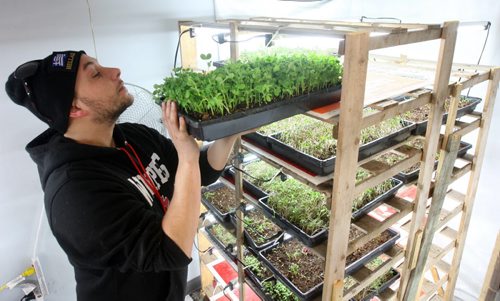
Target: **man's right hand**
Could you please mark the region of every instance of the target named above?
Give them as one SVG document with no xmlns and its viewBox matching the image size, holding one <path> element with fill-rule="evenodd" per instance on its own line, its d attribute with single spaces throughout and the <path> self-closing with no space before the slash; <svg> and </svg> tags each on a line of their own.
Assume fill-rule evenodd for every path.
<svg viewBox="0 0 500 301">
<path fill-rule="evenodd" d="M 163 119 L 166 128 L 177 151 L 179 159 L 179 163 L 194 163 L 198 164 L 199 156 L 199 147 L 195 140 L 188 132 L 186 122 L 182 116 L 178 116 L 176 103 L 172 101 L 169 101 L 162 103 Z"/>
</svg>

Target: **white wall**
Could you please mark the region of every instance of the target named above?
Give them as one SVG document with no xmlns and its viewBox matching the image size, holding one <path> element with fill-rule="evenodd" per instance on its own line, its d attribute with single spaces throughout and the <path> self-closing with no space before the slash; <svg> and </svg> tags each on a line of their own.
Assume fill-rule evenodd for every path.
<svg viewBox="0 0 500 301">
<path fill-rule="evenodd" d="M 152 89 L 152 85 L 161 81 L 171 68 L 177 40 L 176 20 L 210 16 L 213 12 L 212 1 L 201 0 L 171 1 L 152 0 L 144 1 L 120 0 L 97 1 L 90 1 L 93 12 L 93 19 L 99 60 L 104 65 L 121 67 L 123 80 Z M 3 238 L 0 243 L 0 283 L 12 278 L 30 264 L 34 246 L 34 241 L 43 198 L 37 175 L 36 168 L 24 150 L 24 145 L 45 128 L 44 124 L 36 119 L 25 109 L 13 104 L 0 88 L 0 141 L 0 184 L 0 226 Z M 335 1 L 316 3 L 280 2 L 277 9 L 269 10 L 268 4 L 278 2 L 269 0 L 217 0 L 217 12 L 220 17 L 236 14 L 242 16 L 268 16 L 279 11 L 281 17 L 297 17 L 327 19 L 357 19 L 361 16 L 388 16 L 401 18 L 406 22 L 440 22 L 451 19 L 464 21 L 479 20 L 489 20 L 493 22 L 488 44 L 481 62 L 485 64 L 500 65 L 500 33 L 500 3 L 496 0 L 474 1 L 411 1 Z M 32 59 L 44 57 L 54 50 L 69 49 L 85 49 L 90 55 L 94 54 L 85 0 L 19 0 L 13 1 L 1 0 L 0 5 L 0 78 L 4 80 L 19 63 Z M 488 144 L 485 162 L 457 289 L 457 296 L 464 300 L 476 300 L 495 237 L 495 233 L 500 227 L 497 216 L 498 206 L 494 203 L 495 197 L 494 185 L 500 168 L 499 159 L 494 155 L 500 151 L 499 142 L 491 138 Z M 50 233 L 46 220 L 43 215 L 38 255 L 44 268 L 52 294 L 47 300 L 74 300 L 74 283 L 72 269 Z M 484 32 L 462 37 L 457 42 L 456 61 L 473 63 L 477 60 Z M 500 135 L 500 120 L 498 104 L 494 116 L 490 137 L 496 137 Z M 0 300 L 18 300 L 22 294 L 17 291 L 0 292 Z"/>
</svg>

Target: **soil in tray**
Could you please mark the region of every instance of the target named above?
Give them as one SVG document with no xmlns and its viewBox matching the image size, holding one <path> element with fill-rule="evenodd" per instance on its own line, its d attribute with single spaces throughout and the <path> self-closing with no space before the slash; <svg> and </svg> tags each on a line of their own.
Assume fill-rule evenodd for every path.
<svg viewBox="0 0 500 301">
<path fill-rule="evenodd" d="M 324 278 L 324 269 L 325 261 L 315 254 L 296 239 L 292 239 L 279 245 L 268 253 L 264 255 L 276 269 L 292 282 L 301 292 L 307 292 L 314 287 L 323 282 Z"/>
<path fill-rule="evenodd" d="M 376 248 L 392 238 L 390 232 L 386 231 L 384 231 L 377 237 L 371 240 L 367 243 L 361 247 L 357 249 L 351 254 L 347 257 L 346 262 L 346 266 L 347 266 L 354 262 L 358 260 Z"/>
<path fill-rule="evenodd" d="M 403 119 L 414 122 L 422 122 L 428 120 L 428 118 L 430 111 L 430 105 L 428 104 L 426 105 L 415 109 L 402 114 Z M 469 99 L 465 97 L 462 96 L 459 101 L 458 107 L 459 109 L 466 106 L 475 100 Z M 447 112 L 449 108 L 451 102 L 449 98 L 445 100 L 445 112 Z"/>
<path fill-rule="evenodd" d="M 223 186 L 220 188 L 212 191 L 208 191 L 203 194 L 203 197 L 211 203 L 223 214 L 228 213 L 239 205 L 235 197 L 235 191 L 225 186 Z"/>
<path fill-rule="evenodd" d="M 295 121 L 287 130 L 283 131 L 275 138 L 295 149 L 321 160 L 325 160 L 336 155 L 337 140 L 333 136 L 332 131 L 334 126 L 330 124 L 320 121 L 304 115 L 297 115 L 293 117 Z M 401 117 L 396 117 L 386 120 L 376 125 L 366 128 L 361 131 L 360 141 L 360 145 L 363 145 L 396 132 L 404 127 Z"/>
<path fill-rule="evenodd" d="M 257 245 L 261 245 L 265 243 L 277 235 L 282 229 L 279 227 L 270 220 L 264 216 L 260 210 L 252 210 L 245 213 L 244 219 L 244 223 L 245 229 Z"/>
<path fill-rule="evenodd" d="M 381 276 L 376 279 L 371 285 L 364 289 L 351 299 L 352 300 L 358 301 L 362 300 L 366 297 L 373 293 L 378 293 L 381 287 L 387 282 L 397 275 L 396 271 L 391 269 L 387 272 Z"/>
</svg>

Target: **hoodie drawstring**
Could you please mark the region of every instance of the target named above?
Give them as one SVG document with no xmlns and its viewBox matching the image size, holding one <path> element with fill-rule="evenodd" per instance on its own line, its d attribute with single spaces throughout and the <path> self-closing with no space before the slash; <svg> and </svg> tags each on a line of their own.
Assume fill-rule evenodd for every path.
<svg viewBox="0 0 500 301">
<path fill-rule="evenodd" d="M 169 200 L 167 197 L 163 197 L 159 192 L 154 183 L 149 175 L 146 171 L 140 159 L 132 145 L 125 141 L 125 146 L 118 149 L 123 151 L 128 157 L 131 162 L 137 171 L 142 180 L 145 182 L 160 202 L 163 209 L 164 213 L 166 212 L 169 205 Z M 126 148 L 127 147 L 130 149 L 134 155 L 136 160 L 134 160 L 132 156 Z M 140 164 L 140 169 L 136 162 L 136 161 Z"/>
</svg>

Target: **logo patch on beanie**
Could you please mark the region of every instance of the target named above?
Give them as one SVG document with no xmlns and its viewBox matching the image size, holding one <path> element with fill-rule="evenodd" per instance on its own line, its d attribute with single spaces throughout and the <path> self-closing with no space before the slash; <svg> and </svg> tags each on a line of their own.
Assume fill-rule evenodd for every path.
<svg viewBox="0 0 500 301">
<path fill-rule="evenodd" d="M 51 66 L 56 69 L 62 69 L 67 71 L 71 71 L 73 68 L 74 59 L 76 54 L 75 52 L 71 52 L 57 53 L 55 52 L 53 55 L 52 62 Z"/>
</svg>

